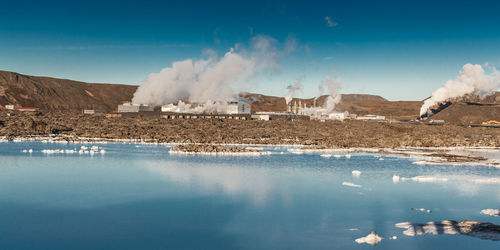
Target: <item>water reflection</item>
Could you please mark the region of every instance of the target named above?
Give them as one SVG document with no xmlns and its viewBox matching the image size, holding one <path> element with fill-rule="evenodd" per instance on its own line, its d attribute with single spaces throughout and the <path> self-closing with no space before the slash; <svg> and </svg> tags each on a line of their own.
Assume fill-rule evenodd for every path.
<svg viewBox="0 0 500 250">
<path fill-rule="evenodd" d="M 250 169 L 238 166 L 180 166 L 155 162 L 150 162 L 145 164 L 145 169 L 170 181 L 180 183 L 186 186 L 197 188 L 198 191 L 214 193 L 221 189 L 224 194 L 232 196 L 243 195 L 248 195 L 254 205 L 261 206 L 265 205 L 273 188 L 272 180 L 268 173 L 270 171 L 263 169 Z"/>
</svg>

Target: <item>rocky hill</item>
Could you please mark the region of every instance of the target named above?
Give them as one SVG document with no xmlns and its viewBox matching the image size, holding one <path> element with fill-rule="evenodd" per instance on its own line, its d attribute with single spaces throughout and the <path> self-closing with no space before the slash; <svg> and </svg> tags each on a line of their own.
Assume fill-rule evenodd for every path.
<svg viewBox="0 0 500 250">
<path fill-rule="evenodd" d="M 109 112 L 116 110 L 118 104 L 124 101 L 130 101 L 138 86 L 111 84 L 88 83 L 64 79 L 24 75 L 12 72 L 0 71 L 0 105 L 12 104 L 24 107 L 34 107 L 49 111 L 53 110 L 80 111 L 84 109 L 96 109 Z M 417 118 L 423 101 L 389 101 L 380 96 L 363 94 L 343 94 L 341 100 L 336 109 L 360 115 L 373 114 L 383 115 L 389 118 L 405 120 Z M 500 91 L 481 100 L 476 96 L 468 96 L 452 101 L 452 105 L 435 115 L 431 119 L 442 119 L 448 122 L 463 124 L 476 123 L 489 120 L 500 119 Z M 252 102 L 252 111 L 287 111 L 287 106 L 283 97 L 270 96 L 252 93 L 242 93 L 241 96 Z M 308 107 L 321 106 L 325 101 L 327 96 L 322 96 L 316 99 L 312 98 L 307 99 L 293 98 L 292 104 L 296 102 Z"/>
<path fill-rule="evenodd" d="M 24 75 L 12 72 L 0 71 L 0 105 L 13 104 L 17 106 L 28 107 L 36 107 L 45 110 L 70 110 L 79 111 L 83 109 L 95 109 L 109 111 L 113 111 L 122 100 L 130 100 L 137 87 L 137 86 L 114 84 L 101 84 L 80 82 L 71 80 Z"/>
</svg>

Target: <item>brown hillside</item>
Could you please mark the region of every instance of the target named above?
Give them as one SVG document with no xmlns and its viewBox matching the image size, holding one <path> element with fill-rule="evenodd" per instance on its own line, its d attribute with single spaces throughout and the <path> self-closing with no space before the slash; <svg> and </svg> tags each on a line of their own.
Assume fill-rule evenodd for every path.
<svg viewBox="0 0 500 250">
<path fill-rule="evenodd" d="M 447 122 L 455 124 L 479 124 L 485 121 L 494 120 L 500 120 L 500 105 L 483 105 L 469 104 L 461 102 L 457 102 L 450 105 L 450 106 L 438 113 L 432 116 L 431 119 L 437 119 L 444 120 Z"/>
<path fill-rule="evenodd" d="M 128 85 L 87 83 L 69 80 L 46 77 L 29 76 L 11 72 L 0 71 L 0 105 L 13 104 L 17 106 L 28 107 L 36 107 L 45 110 L 69 110 L 96 109 L 108 111 L 114 110 L 121 101 L 131 99 L 137 87 Z"/>
<path fill-rule="evenodd" d="M 422 102 L 420 101 L 389 101 L 379 96 L 364 94 L 343 94 L 340 102 L 335 108 L 339 110 L 343 110 L 360 115 L 373 114 L 383 115 L 389 118 L 392 117 L 396 119 L 415 119 L 418 115 Z M 286 105 L 284 97 L 265 96 L 260 94 L 245 93 L 242 96 L 252 101 L 252 111 L 286 111 Z M 307 99 L 293 98 L 292 103 L 300 101 L 302 105 L 306 104 L 308 107 L 319 106 L 323 105 L 327 97 L 326 95 L 319 97 L 315 102 L 314 98 Z"/>
</svg>

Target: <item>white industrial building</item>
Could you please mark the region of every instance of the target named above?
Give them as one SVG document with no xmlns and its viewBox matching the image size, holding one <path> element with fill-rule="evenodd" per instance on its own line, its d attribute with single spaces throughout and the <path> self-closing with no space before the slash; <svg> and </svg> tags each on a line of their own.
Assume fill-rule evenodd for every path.
<svg viewBox="0 0 500 250">
<path fill-rule="evenodd" d="M 349 117 L 349 112 L 346 111 L 342 112 L 333 111 L 333 112 L 328 114 L 327 116 L 329 120 L 338 120 L 342 121 L 351 117 Z"/>
<path fill-rule="evenodd" d="M 202 113 L 233 114 L 251 114 L 251 107 L 250 103 L 240 100 L 236 101 L 205 103 L 195 103 L 187 104 L 180 101 L 176 104 L 174 103 L 166 104 L 161 106 L 161 112 L 186 113 Z"/>
<path fill-rule="evenodd" d="M 270 120 L 270 116 L 269 114 L 257 113 L 251 115 L 251 119 L 256 120 L 263 120 L 268 121 Z"/>
<path fill-rule="evenodd" d="M 385 116 L 376 115 L 368 114 L 370 115 L 359 116 L 355 119 L 360 120 L 385 120 Z"/>
<path fill-rule="evenodd" d="M 150 111 L 154 111 L 154 107 L 150 105 L 144 104 L 135 104 L 128 102 L 129 103 L 124 103 L 120 105 L 118 105 L 118 112 L 122 113 L 131 112 L 137 112 Z"/>
<path fill-rule="evenodd" d="M 180 112 L 180 108 L 179 108 L 178 104 L 170 103 L 171 104 L 166 104 L 161 106 L 161 112 Z"/>
<path fill-rule="evenodd" d="M 217 105 L 217 113 L 228 114 L 250 114 L 251 112 L 251 107 L 250 103 L 243 101 L 239 100 L 241 101 L 230 101 L 226 103 L 221 105 Z"/>
</svg>

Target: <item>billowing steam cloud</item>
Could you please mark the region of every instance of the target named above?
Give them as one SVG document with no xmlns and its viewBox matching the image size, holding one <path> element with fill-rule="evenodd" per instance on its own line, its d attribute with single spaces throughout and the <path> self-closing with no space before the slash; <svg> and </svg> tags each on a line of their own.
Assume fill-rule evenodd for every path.
<svg viewBox="0 0 500 250">
<path fill-rule="evenodd" d="M 492 68 L 492 74 L 486 74 L 481 65 L 465 64 L 459 74 L 456 80 L 449 80 L 441 87 L 433 92 L 431 97 L 425 101 L 420 111 L 420 116 L 431 113 L 430 108 L 437 104 L 438 104 L 469 94 L 473 94 L 477 95 L 481 98 L 483 98 L 499 88 L 500 84 L 500 74 L 496 69 Z"/>
<path fill-rule="evenodd" d="M 264 36 L 257 36 L 252 39 L 251 51 L 238 51 L 239 45 L 236 46 L 219 59 L 212 52 L 209 59 L 188 59 L 181 61 L 174 62 L 171 67 L 165 68 L 158 73 L 153 73 L 144 81 L 134 94 L 132 102 L 135 103 L 158 105 L 170 103 L 183 98 L 188 98 L 190 102 L 206 103 L 228 101 L 237 97 L 234 94 L 234 88 L 240 87 L 258 72 L 279 67 L 276 58 L 280 53 L 273 45 L 277 42 L 272 38 Z"/>
<path fill-rule="evenodd" d="M 301 86 L 302 78 L 297 78 L 294 84 L 292 85 L 287 86 L 287 88 L 288 92 L 286 93 L 285 98 L 284 96 L 287 105 L 289 104 L 293 97 L 296 91 L 298 91 L 302 89 L 302 84 Z"/>
<path fill-rule="evenodd" d="M 340 90 L 341 88 L 341 84 L 332 79 L 328 76 L 326 76 L 325 79 L 324 83 L 327 87 L 328 89 L 329 95 L 327 98 L 325 107 L 327 112 L 327 113 L 331 113 L 334 109 L 336 105 L 340 102 L 341 98 Z"/>
<path fill-rule="evenodd" d="M 326 76 L 324 81 L 318 85 L 319 94 L 314 98 L 315 102 L 323 93 L 326 87 L 328 90 L 328 95 L 322 107 L 316 107 L 314 103 L 314 107 L 306 108 L 301 109 L 301 112 L 305 114 L 314 116 L 319 115 L 328 115 L 335 112 L 335 106 L 340 102 L 341 98 L 340 89 L 341 91 L 341 86 L 339 82 L 333 79 L 328 76 Z"/>
</svg>

